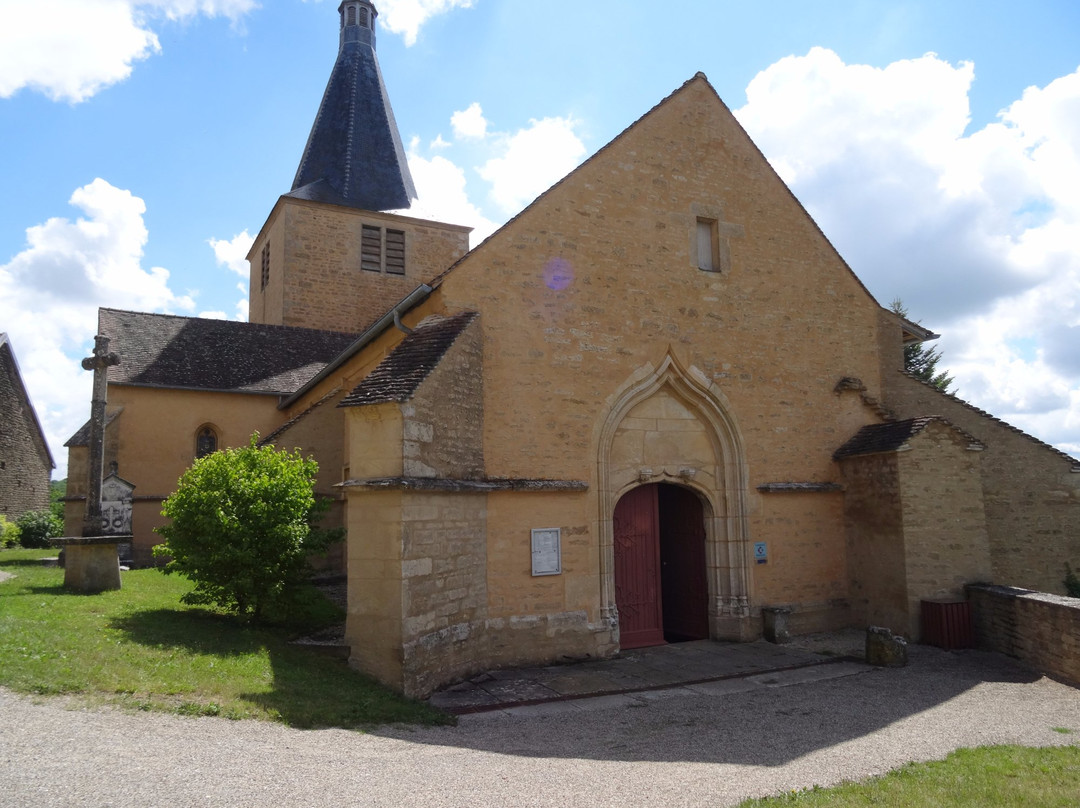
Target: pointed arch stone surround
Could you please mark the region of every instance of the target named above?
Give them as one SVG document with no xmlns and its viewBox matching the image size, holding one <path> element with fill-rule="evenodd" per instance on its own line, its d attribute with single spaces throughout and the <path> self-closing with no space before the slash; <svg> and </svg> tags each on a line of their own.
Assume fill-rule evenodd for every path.
<svg viewBox="0 0 1080 808">
<path fill-rule="evenodd" d="M 715 639 L 747 639 L 754 636 L 749 619 L 750 576 L 747 519 L 747 473 L 743 440 L 723 393 L 699 369 L 683 367 L 669 350 L 658 366 L 647 364 L 634 373 L 608 400 L 609 412 L 599 428 L 598 481 L 601 616 L 615 634 L 619 628 L 615 593 L 613 515 L 618 500 L 630 490 L 645 483 L 672 482 L 694 490 L 704 502 L 710 636 Z"/>
</svg>

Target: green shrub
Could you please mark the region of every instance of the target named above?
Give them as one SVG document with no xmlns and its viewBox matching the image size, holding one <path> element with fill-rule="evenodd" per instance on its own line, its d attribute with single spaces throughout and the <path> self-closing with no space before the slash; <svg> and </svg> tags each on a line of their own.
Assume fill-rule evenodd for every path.
<svg viewBox="0 0 1080 808">
<path fill-rule="evenodd" d="M 1065 587 L 1067 595 L 1071 597 L 1080 598 L 1080 577 L 1073 571 L 1068 563 L 1065 564 L 1066 574 L 1063 583 Z"/>
<path fill-rule="evenodd" d="M 0 515 L 0 548 L 11 548 L 19 543 L 20 533 L 18 525 L 14 522 L 9 522 L 4 515 Z"/>
<path fill-rule="evenodd" d="M 48 539 L 62 536 L 64 528 L 63 520 L 57 517 L 47 509 L 42 511 L 28 511 L 18 518 L 16 522 L 20 533 L 19 538 L 20 544 L 26 548 L 49 548 Z"/>
<path fill-rule="evenodd" d="M 170 558 L 163 571 L 182 574 L 196 584 L 181 600 L 190 604 L 212 604 L 257 620 L 286 620 L 292 604 L 299 599 L 309 576 L 308 556 L 340 537 L 340 531 L 320 531 L 311 526 L 325 510 L 312 493 L 318 466 L 315 461 L 269 447 L 259 448 L 254 434 L 248 446 L 216 452 L 199 459 L 181 477 L 176 492 L 164 502 L 162 513 L 172 522 L 156 530 L 166 541 L 153 549 L 156 556 Z"/>
</svg>

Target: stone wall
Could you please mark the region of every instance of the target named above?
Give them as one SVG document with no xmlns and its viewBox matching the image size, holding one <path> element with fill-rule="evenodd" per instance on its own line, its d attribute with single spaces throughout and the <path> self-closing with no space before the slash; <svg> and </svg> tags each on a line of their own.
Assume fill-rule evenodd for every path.
<svg viewBox="0 0 1080 808">
<path fill-rule="evenodd" d="M 349 594 L 346 638 L 352 649 L 351 664 L 408 694 L 422 697 L 439 687 L 486 669 L 608 655 L 615 650 L 610 626 L 596 619 L 600 607 L 597 569 L 587 527 L 572 520 L 583 521 L 584 494 L 567 497 L 549 493 L 388 490 L 350 488 Z M 531 528 L 561 527 L 563 538 L 563 574 L 548 576 L 531 575 Z"/>
<path fill-rule="evenodd" d="M 7 339 L 0 341 L 0 513 L 12 521 L 27 511 L 48 509 L 49 504 L 49 485 L 53 467 L 23 386 Z"/>
<path fill-rule="evenodd" d="M 972 447 L 971 437 L 944 422 L 933 421 L 896 450 L 844 457 L 840 462 L 844 477 L 851 597 L 855 622 L 882 626 L 917 640 L 920 635 L 921 600 L 962 595 L 964 584 L 986 580 L 990 574 L 990 557 L 982 498 L 979 452 Z"/>
<path fill-rule="evenodd" d="M 303 200 L 282 198 L 249 251 L 250 281 L 249 317 L 251 321 L 359 333 L 415 288 L 446 269 L 467 251 L 469 228 Z M 361 269 L 362 227 L 366 225 L 405 232 L 405 274 Z M 262 249 L 270 244 L 270 277 L 265 289 L 261 284 Z"/>
<path fill-rule="evenodd" d="M 1080 461 L 1071 458 L 953 396 L 943 394 L 929 386 L 898 372 L 886 375 L 888 407 L 904 418 L 938 414 L 980 440 L 987 447 L 981 454 L 980 463 L 993 581 L 1002 585 L 1017 586 L 1045 592 L 1063 593 L 1064 564 L 1080 568 Z"/>
<path fill-rule="evenodd" d="M 856 624 L 885 626 L 896 631 L 906 631 L 909 624 L 908 604 L 902 499 L 897 457 L 895 453 L 880 453 L 846 458 L 840 463 L 845 488 L 844 499 L 852 612 Z"/>
<path fill-rule="evenodd" d="M 483 431 L 484 415 L 483 392 L 483 334 L 479 323 L 474 321 L 459 335 L 438 364 L 423 382 L 411 400 L 402 406 L 403 452 L 403 472 L 405 476 L 438 477 L 453 479 L 478 479 L 484 475 Z"/>
<path fill-rule="evenodd" d="M 920 604 L 921 600 L 962 595 L 965 584 L 985 581 L 992 575 L 980 473 L 981 451 L 969 448 L 970 438 L 942 422 L 932 422 L 911 441 L 911 450 L 897 452 L 903 518 L 908 624 L 902 631 L 912 639 L 920 636 Z"/>
<path fill-rule="evenodd" d="M 1075 684 L 1080 684 L 1080 599 L 1003 586 L 972 585 L 967 587 L 967 594 L 973 610 L 976 636 L 979 647 L 1018 658 L 1036 669 Z"/>
</svg>

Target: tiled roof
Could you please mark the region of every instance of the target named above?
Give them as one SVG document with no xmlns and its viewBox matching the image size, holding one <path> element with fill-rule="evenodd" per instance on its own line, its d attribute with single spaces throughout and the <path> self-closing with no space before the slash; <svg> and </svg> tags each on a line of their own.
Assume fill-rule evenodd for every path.
<svg viewBox="0 0 1080 808">
<path fill-rule="evenodd" d="M 471 310 L 442 318 L 427 318 L 418 325 L 413 332 L 406 336 L 382 362 L 339 403 L 338 407 L 357 406 L 395 401 L 400 402 L 407 401 L 415 392 L 419 385 L 439 363 L 448 349 L 478 314 Z"/>
<path fill-rule="evenodd" d="M 942 391 L 933 385 L 905 371 L 898 371 L 911 379 L 990 421 L 1021 436 L 1031 442 L 1053 453 L 1070 463 L 1074 469 L 1080 469 L 1080 458 L 1075 457 L 1025 432 L 1019 428 L 968 402 L 951 393 Z"/>
<path fill-rule="evenodd" d="M 273 445 L 282 434 L 301 421 L 318 408 L 332 399 L 341 392 L 341 387 L 335 387 L 304 410 L 264 437 L 260 439 L 259 446 Z"/>
<path fill-rule="evenodd" d="M 343 22 L 339 52 L 296 174 L 289 196 L 376 211 L 408 209 L 416 193 L 375 52 L 374 30 Z"/>
<path fill-rule="evenodd" d="M 123 384 L 238 392 L 286 394 L 296 390 L 354 341 L 357 335 L 283 326 L 101 309 L 99 313 L 99 332 L 111 339 L 110 349 L 120 355 L 122 363 L 109 369 L 109 382 Z"/>
<path fill-rule="evenodd" d="M 912 438 L 919 434 L 932 422 L 937 421 L 966 436 L 972 446 L 981 448 L 983 444 L 945 419 L 937 416 L 929 416 L 888 423 L 876 424 L 863 427 L 848 441 L 834 453 L 833 459 L 838 460 L 853 456 L 898 451 Z"/>
<path fill-rule="evenodd" d="M 87 420 L 64 444 L 65 447 L 89 446 L 91 421 Z M 123 408 L 120 408 L 106 415 L 105 426 L 107 427 L 123 412 Z"/>
</svg>

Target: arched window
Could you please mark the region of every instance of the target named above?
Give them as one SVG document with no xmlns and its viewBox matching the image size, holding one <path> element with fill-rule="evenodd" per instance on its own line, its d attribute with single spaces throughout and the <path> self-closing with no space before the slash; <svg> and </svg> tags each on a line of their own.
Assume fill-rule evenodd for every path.
<svg viewBox="0 0 1080 808">
<path fill-rule="evenodd" d="M 210 426 L 205 426 L 199 430 L 196 439 L 196 458 L 201 458 L 207 455 L 211 454 L 217 450 L 218 439 L 215 431 Z"/>
<path fill-rule="evenodd" d="M 346 26 L 351 26 L 356 25 L 356 6 L 349 6 L 346 10 L 347 17 L 346 22 Z"/>
</svg>

